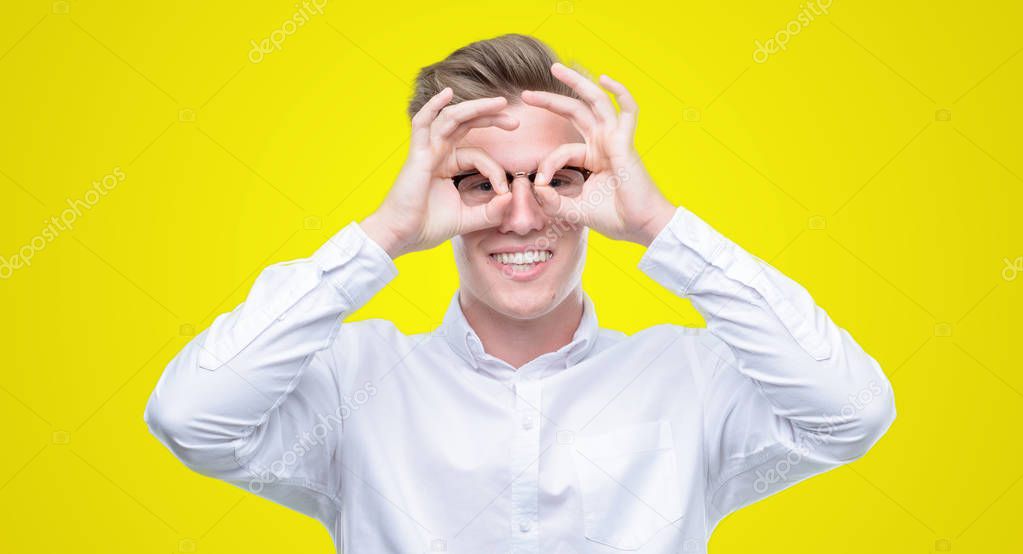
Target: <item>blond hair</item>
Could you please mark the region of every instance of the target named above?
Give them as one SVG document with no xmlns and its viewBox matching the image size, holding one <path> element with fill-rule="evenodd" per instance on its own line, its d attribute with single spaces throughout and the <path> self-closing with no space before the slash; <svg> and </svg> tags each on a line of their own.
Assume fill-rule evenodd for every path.
<svg viewBox="0 0 1023 554">
<path fill-rule="evenodd" d="M 569 87 L 552 76 L 550 69 L 552 64 L 561 61 L 549 46 L 534 37 L 520 34 L 506 34 L 500 36 L 471 43 L 454 51 L 442 60 L 421 69 L 415 81 L 414 92 L 408 106 L 408 115 L 411 119 L 428 100 L 446 87 L 454 89 L 452 103 L 475 99 L 502 96 L 512 103 L 520 102 L 519 95 L 524 89 L 551 92 L 577 98 L 579 96 Z"/>
</svg>

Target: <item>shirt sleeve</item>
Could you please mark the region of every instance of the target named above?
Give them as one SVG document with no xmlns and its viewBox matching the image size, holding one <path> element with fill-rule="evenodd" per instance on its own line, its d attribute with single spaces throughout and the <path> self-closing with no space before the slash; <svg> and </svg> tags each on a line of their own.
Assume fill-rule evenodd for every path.
<svg viewBox="0 0 1023 554">
<path fill-rule="evenodd" d="M 895 418 L 894 396 L 890 384 L 878 363 L 822 310 L 803 287 L 729 240 L 688 210 L 680 206 L 666 227 L 658 235 L 639 261 L 639 269 L 680 297 L 688 297 L 707 322 L 707 333 L 699 343 L 704 367 L 698 369 L 702 404 L 708 515 L 712 526 L 731 511 L 770 495 L 808 477 L 853 460 L 865 454 L 887 430 Z"/>
<path fill-rule="evenodd" d="M 143 416 L 152 433 L 192 470 L 227 481 L 330 524 L 338 508 L 339 472 L 329 464 L 340 446 L 343 409 L 339 373 L 346 361 L 326 348 L 342 329 L 342 320 L 359 308 L 396 276 L 397 269 L 388 254 L 353 221 L 320 247 L 311 257 L 270 266 L 260 273 L 243 304 L 220 316 L 170 361 L 149 399 Z"/>
</svg>

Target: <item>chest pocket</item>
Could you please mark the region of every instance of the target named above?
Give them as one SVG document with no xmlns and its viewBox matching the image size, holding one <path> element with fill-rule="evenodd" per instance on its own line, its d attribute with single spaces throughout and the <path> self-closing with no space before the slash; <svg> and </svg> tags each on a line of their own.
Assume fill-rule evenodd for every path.
<svg viewBox="0 0 1023 554">
<path fill-rule="evenodd" d="M 580 485 L 586 539 L 620 550 L 637 550 L 647 543 L 655 534 L 683 517 L 683 505 L 676 457 L 670 421 L 654 421 L 630 425 L 599 434 L 576 438 L 575 445 L 574 462 Z"/>
</svg>

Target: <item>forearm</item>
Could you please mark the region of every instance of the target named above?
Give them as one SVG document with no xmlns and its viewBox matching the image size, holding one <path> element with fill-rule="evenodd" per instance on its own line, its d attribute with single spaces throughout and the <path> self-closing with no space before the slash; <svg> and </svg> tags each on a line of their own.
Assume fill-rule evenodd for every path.
<svg viewBox="0 0 1023 554">
<path fill-rule="evenodd" d="M 154 433 L 186 463 L 212 471 L 232 462 L 233 452 L 260 425 L 264 424 L 270 411 L 286 400 L 312 356 L 328 345 L 340 328 L 340 321 L 364 304 L 397 273 L 389 257 L 353 223 L 329 240 L 312 257 L 271 266 L 260 274 L 243 304 L 216 319 L 211 327 L 193 339 L 169 364 L 147 403 L 145 418 Z"/>
<path fill-rule="evenodd" d="M 679 208 L 668 225 L 657 235 L 639 264 L 642 270 L 678 295 L 688 297 L 706 320 L 708 330 L 728 346 L 732 368 L 752 380 L 771 405 L 775 415 L 791 423 L 794 433 L 814 442 L 817 455 L 841 461 L 854 458 L 865 452 L 885 431 L 895 414 L 891 387 L 876 361 L 861 349 L 846 331 L 838 327 L 803 287 L 736 245 L 684 208 Z"/>
</svg>

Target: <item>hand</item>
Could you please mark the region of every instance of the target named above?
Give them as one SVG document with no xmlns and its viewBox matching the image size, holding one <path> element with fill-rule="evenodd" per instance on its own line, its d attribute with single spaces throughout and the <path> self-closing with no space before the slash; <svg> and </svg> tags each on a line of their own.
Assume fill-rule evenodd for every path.
<svg viewBox="0 0 1023 554">
<path fill-rule="evenodd" d="M 359 225 L 394 258 L 409 252 L 432 248 L 457 235 L 498 225 L 511 199 L 505 172 L 496 161 L 479 148 L 458 148 L 454 147 L 471 129 L 494 126 L 507 130 L 516 129 L 519 123 L 513 116 L 499 113 L 508 103 L 504 97 L 471 100 L 448 106 L 453 94 L 451 88 L 446 88 L 429 100 L 412 119 L 411 145 L 407 159 L 381 206 Z M 450 177 L 469 170 L 475 170 L 488 177 L 498 193 L 488 204 L 470 207 L 464 204 Z"/>
<path fill-rule="evenodd" d="M 615 94 L 621 109 L 620 115 L 605 92 L 587 78 L 560 63 L 555 63 L 551 69 L 552 75 L 573 89 L 582 100 L 544 91 L 522 91 L 521 98 L 527 104 L 547 109 L 569 119 L 584 138 L 585 143 L 565 144 L 551 152 L 540 164 L 534 187 L 547 215 L 581 223 L 610 238 L 633 241 L 647 247 L 672 217 L 676 208 L 666 199 L 653 182 L 635 149 L 634 142 L 638 106 L 626 88 L 605 75 L 600 78 L 600 83 Z M 566 165 L 582 166 L 592 171 L 579 196 L 569 197 L 558 194 L 549 184 L 550 176 Z"/>
</svg>

